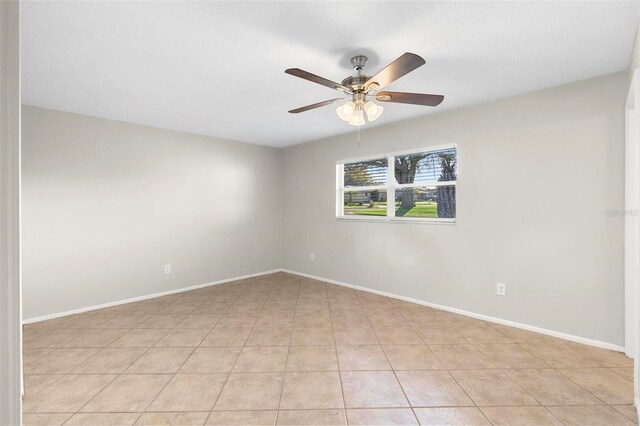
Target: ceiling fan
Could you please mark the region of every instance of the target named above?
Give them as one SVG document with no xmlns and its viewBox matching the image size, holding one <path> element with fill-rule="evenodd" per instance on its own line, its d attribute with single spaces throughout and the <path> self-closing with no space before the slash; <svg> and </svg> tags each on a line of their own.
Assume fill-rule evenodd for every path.
<svg viewBox="0 0 640 426">
<path fill-rule="evenodd" d="M 336 103 L 340 103 L 336 110 L 339 117 L 353 126 L 361 126 L 365 124 L 365 113 L 368 121 L 373 121 L 380 117 L 384 109 L 381 105 L 374 103 L 371 99 L 383 102 L 411 104 L 427 106 L 438 106 L 443 100 L 445 96 L 439 95 L 401 92 L 379 91 L 384 87 L 412 71 L 425 64 L 425 59 L 415 54 L 406 52 L 372 77 L 363 73 L 368 59 L 365 55 L 354 56 L 351 61 L 356 74 L 348 77 L 338 83 L 297 68 L 285 69 L 285 73 L 331 88 L 343 93 L 346 97 L 334 98 L 288 111 L 295 114 Z"/>
</svg>

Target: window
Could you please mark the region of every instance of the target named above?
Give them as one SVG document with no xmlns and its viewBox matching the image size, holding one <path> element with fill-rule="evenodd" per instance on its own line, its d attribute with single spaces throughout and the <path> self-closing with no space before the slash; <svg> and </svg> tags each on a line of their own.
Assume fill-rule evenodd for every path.
<svg viewBox="0 0 640 426">
<path fill-rule="evenodd" d="M 457 151 L 455 144 L 414 151 L 389 154 L 358 160 L 339 162 L 337 166 L 337 214 L 338 218 L 394 220 L 454 221 L 456 216 Z"/>
</svg>

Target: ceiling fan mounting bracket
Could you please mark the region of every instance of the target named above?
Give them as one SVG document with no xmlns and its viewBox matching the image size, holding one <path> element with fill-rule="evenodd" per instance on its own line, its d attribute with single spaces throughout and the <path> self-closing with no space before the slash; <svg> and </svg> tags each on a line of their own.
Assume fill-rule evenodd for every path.
<svg viewBox="0 0 640 426">
<path fill-rule="evenodd" d="M 362 55 L 358 55 L 353 57 L 352 56 L 351 61 L 350 61 L 355 71 L 359 74 L 365 67 L 368 60 L 367 56 Z"/>
</svg>

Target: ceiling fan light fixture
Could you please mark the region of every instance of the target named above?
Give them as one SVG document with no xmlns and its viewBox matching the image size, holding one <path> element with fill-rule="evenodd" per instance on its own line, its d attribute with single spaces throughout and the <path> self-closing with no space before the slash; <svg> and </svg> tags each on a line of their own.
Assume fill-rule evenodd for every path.
<svg viewBox="0 0 640 426">
<path fill-rule="evenodd" d="M 356 109 L 351 116 L 348 122 L 350 125 L 358 127 L 363 126 L 365 123 L 364 113 L 360 105 L 358 105 Z"/>
<path fill-rule="evenodd" d="M 353 115 L 356 109 L 356 107 L 355 103 L 351 101 L 348 101 L 343 104 L 338 106 L 336 110 L 338 116 L 343 120 L 348 122 Z"/>
<path fill-rule="evenodd" d="M 368 121 L 372 122 L 379 118 L 384 110 L 384 108 L 380 105 L 378 105 L 371 101 L 367 101 L 364 105 L 364 111 L 366 112 Z"/>
</svg>

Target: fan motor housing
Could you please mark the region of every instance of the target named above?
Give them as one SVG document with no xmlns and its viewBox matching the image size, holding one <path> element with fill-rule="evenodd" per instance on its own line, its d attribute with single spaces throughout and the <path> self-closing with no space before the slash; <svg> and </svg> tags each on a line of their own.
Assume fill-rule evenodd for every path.
<svg viewBox="0 0 640 426">
<path fill-rule="evenodd" d="M 341 85 L 352 88 L 355 91 L 364 91 L 364 85 L 371 77 L 367 75 L 358 75 L 354 76 L 350 76 L 341 81 Z"/>
</svg>

